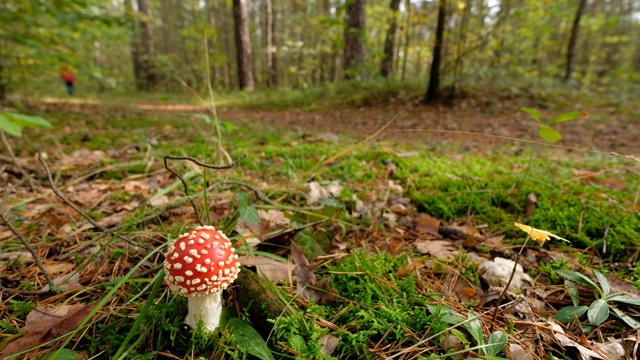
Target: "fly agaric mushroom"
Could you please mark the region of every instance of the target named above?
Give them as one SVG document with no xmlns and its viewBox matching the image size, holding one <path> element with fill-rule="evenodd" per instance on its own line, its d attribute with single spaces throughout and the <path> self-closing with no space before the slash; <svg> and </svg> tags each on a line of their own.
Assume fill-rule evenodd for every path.
<svg viewBox="0 0 640 360">
<path fill-rule="evenodd" d="M 188 297 L 188 314 L 184 322 L 191 327 L 196 328 L 198 321 L 202 320 L 206 329 L 212 331 L 218 327 L 222 310 L 221 294 L 237 277 L 240 270 L 237 260 L 238 256 L 226 235 L 211 226 L 198 226 L 193 231 L 183 234 L 170 245 L 164 263 L 167 281 L 171 290 Z"/>
</svg>

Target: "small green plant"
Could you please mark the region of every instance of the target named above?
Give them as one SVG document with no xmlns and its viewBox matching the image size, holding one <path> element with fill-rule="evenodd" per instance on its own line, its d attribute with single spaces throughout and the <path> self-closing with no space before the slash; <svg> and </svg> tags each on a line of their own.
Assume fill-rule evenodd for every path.
<svg viewBox="0 0 640 360">
<path fill-rule="evenodd" d="M 568 306 L 561 309 L 555 314 L 555 319 L 563 323 L 567 323 L 574 320 L 578 319 L 586 313 L 589 323 L 595 326 L 599 325 L 609 318 L 610 312 L 623 321 L 632 328 L 640 328 L 640 323 L 614 306 L 611 302 L 617 302 L 640 306 L 640 299 L 633 297 L 627 296 L 617 293 L 611 294 L 611 290 L 610 285 L 606 277 L 600 272 L 594 269 L 593 271 L 598 283 L 586 276 L 577 272 L 566 270 L 558 270 L 557 273 L 564 278 L 568 293 L 573 302 L 573 306 Z M 594 293 L 596 300 L 588 306 L 584 305 L 579 305 L 580 302 L 578 290 L 574 283 L 582 284 L 590 288 Z"/>
<path fill-rule="evenodd" d="M 45 127 L 49 128 L 52 126 L 50 122 L 41 117 L 21 114 L 10 112 L 4 112 L 0 114 L 0 130 L 4 131 L 10 134 L 18 137 L 22 137 L 22 130 L 26 127 Z"/>
<path fill-rule="evenodd" d="M 477 345 L 474 347 L 465 349 L 451 353 L 446 354 L 447 357 L 467 353 L 473 350 L 477 350 L 478 355 L 483 359 L 492 360 L 505 359 L 498 355 L 504 352 L 508 339 L 507 335 L 501 331 L 493 331 L 485 340 L 482 324 L 478 317 L 470 313 L 466 317 L 453 309 L 445 306 L 428 306 L 429 310 L 434 313 L 439 313 L 443 315 L 442 320 L 449 324 L 456 326 L 461 324 L 473 338 Z M 452 333 L 456 335 L 461 341 L 468 342 L 466 336 L 461 332 L 454 329 Z M 468 358 L 471 359 L 478 359 L 476 358 Z"/>
<path fill-rule="evenodd" d="M 15 318 L 25 319 L 26 317 L 36 305 L 33 301 L 28 301 L 12 300 L 14 299 L 8 301 L 7 308 L 12 314 Z"/>
<path fill-rule="evenodd" d="M 523 107 L 520 110 L 528 114 L 538 122 L 538 129 L 539 137 L 544 140 L 551 143 L 555 143 L 561 140 L 562 136 L 557 130 L 553 129 L 552 125 L 577 119 L 586 116 L 586 113 L 582 112 L 569 112 L 557 115 L 545 121 L 542 118 L 541 113 L 537 110 L 531 108 Z"/>
</svg>

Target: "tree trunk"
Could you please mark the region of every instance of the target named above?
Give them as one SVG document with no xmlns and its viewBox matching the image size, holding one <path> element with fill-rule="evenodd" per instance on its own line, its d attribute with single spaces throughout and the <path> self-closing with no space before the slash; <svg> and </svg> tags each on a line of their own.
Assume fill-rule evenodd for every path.
<svg viewBox="0 0 640 360">
<path fill-rule="evenodd" d="M 346 24 L 344 34 L 345 45 L 344 52 L 344 61 L 345 79 L 351 79 L 356 78 L 359 71 L 358 67 L 363 63 L 365 50 L 364 46 L 365 12 L 365 8 L 366 0 L 347 0 L 346 5 Z"/>
<path fill-rule="evenodd" d="M 423 102 L 426 103 L 434 102 L 438 101 L 441 95 L 440 88 L 440 69 L 444 36 L 444 27 L 446 19 L 446 0 L 440 0 L 439 5 L 437 22 L 436 35 L 433 51 L 433 57 L 431 65 L 429 82 L 426 94 Z"/>
<path fill-rule="evenodd" d="M 275 17 L 273 15 L 275 0 L 266 0 L 266 39 L 266 65 L 267 71 L 266 82 L 268 87 L 273 87 L 278 85 L 278 81 L 277 60 L 275 56 L 277 47 L 275 43 L 276 25 Z"/>
<path fill-rule="evenodd" d="M 412 5 L 410 0 L 405 0 L 406 15 L 406 19 L 404 29 L 405 40 L 404 42 L 402 63 L 401 72 L 401 80 L 403 81 L 405 80 L 407 63 L 408 63 L 408 56 L 410 41 L 410 36 L 412 27 L 411 21 Z"/>
<path fill-rule="evenodd" d="M 399 8 L 401 0 L 391 0 L 389 8 L 390 12 L 387 26 L 388 26 L 386 35 L 380 72 L 381 76 L 388 78 L 393 76 L 395 52 L 395 46 Z"/>
<path fill-rule="evenodd" d="M 147 0 L 137 0 L 138 14 L 134 23 L 134 29 L 131 44 L 131 49 L 136 89 L 142 91 L 148 91 L 155 87 L 158 81 L 153 61 L 153 56 L 154 52 L 151 27 L 149 23 L 149 13 Z M 127 12 L 131 15 L 134 13 L 131 0 L 125 0 L 125 7 Z"/>
<path fill-rule="evenodd" d="M 239 86 L 241 90 L 249 91 L 253 90 L 255 86 L 253 75 L 253 66 L 251 46 L 249 32 L 248 19 L 246 5 L 246 0 L 233 0 L 233 10 L 235 26 L 235 33 L 237 57 L 237 62 Z"/>
<path fill-rule="evenodd" d="M 585 10 L 587 4 L 587 0 L 580 0 L 580 2 L 574 20 L 568 45 L 567 49 L 566 68 L 564 79 L 565 82 L 569 82 L 572 76 L 574 63 L 575 54 L 575 50 L 577 42 L 579 31 L 580 22 Z"/>
</svg>

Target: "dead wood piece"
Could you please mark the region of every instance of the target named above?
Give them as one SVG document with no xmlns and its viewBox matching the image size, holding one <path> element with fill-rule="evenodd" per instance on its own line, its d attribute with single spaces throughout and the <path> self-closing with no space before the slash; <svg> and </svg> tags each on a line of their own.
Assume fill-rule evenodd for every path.
<svg viewBox="0 0 640 360">
<path fill-rule="evenodd" d="M 287 308 L 280 298 L 272 290 L 274 285 L 247 268 L 243 267 L 236 281 L 235 296 L 240 307 L 245 311 L 249 313 L 251 321 L 257 328 L 261 335 L 266 336 L 270 333 L 274 325 L 272 321 L 289 312 Z"/>
</svg>

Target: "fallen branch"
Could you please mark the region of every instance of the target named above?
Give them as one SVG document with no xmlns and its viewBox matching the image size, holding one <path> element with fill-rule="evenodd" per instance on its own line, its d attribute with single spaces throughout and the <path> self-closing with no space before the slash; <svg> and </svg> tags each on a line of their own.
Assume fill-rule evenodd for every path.
<svg viewBox="0 0 640 360">
<path fill-rule="evenodd" d="M 40 258 L 34 249 L 31 245 L 22 234 L 9 220 L 6 216 L 4 212 L 4 208 L 9 192 L 7 187 L 4 191 L 2 200 L 0 203 L 0 220 L 2 220 L 12 233 L 17 237 L 32 256 L 37 266 L 42 272 L 49 286 L 49 291 L 43 292 L 41 293 L 57 294 L 62 291 L 58 289 L 51 276 L 44 266 Z"/>
</svg>

